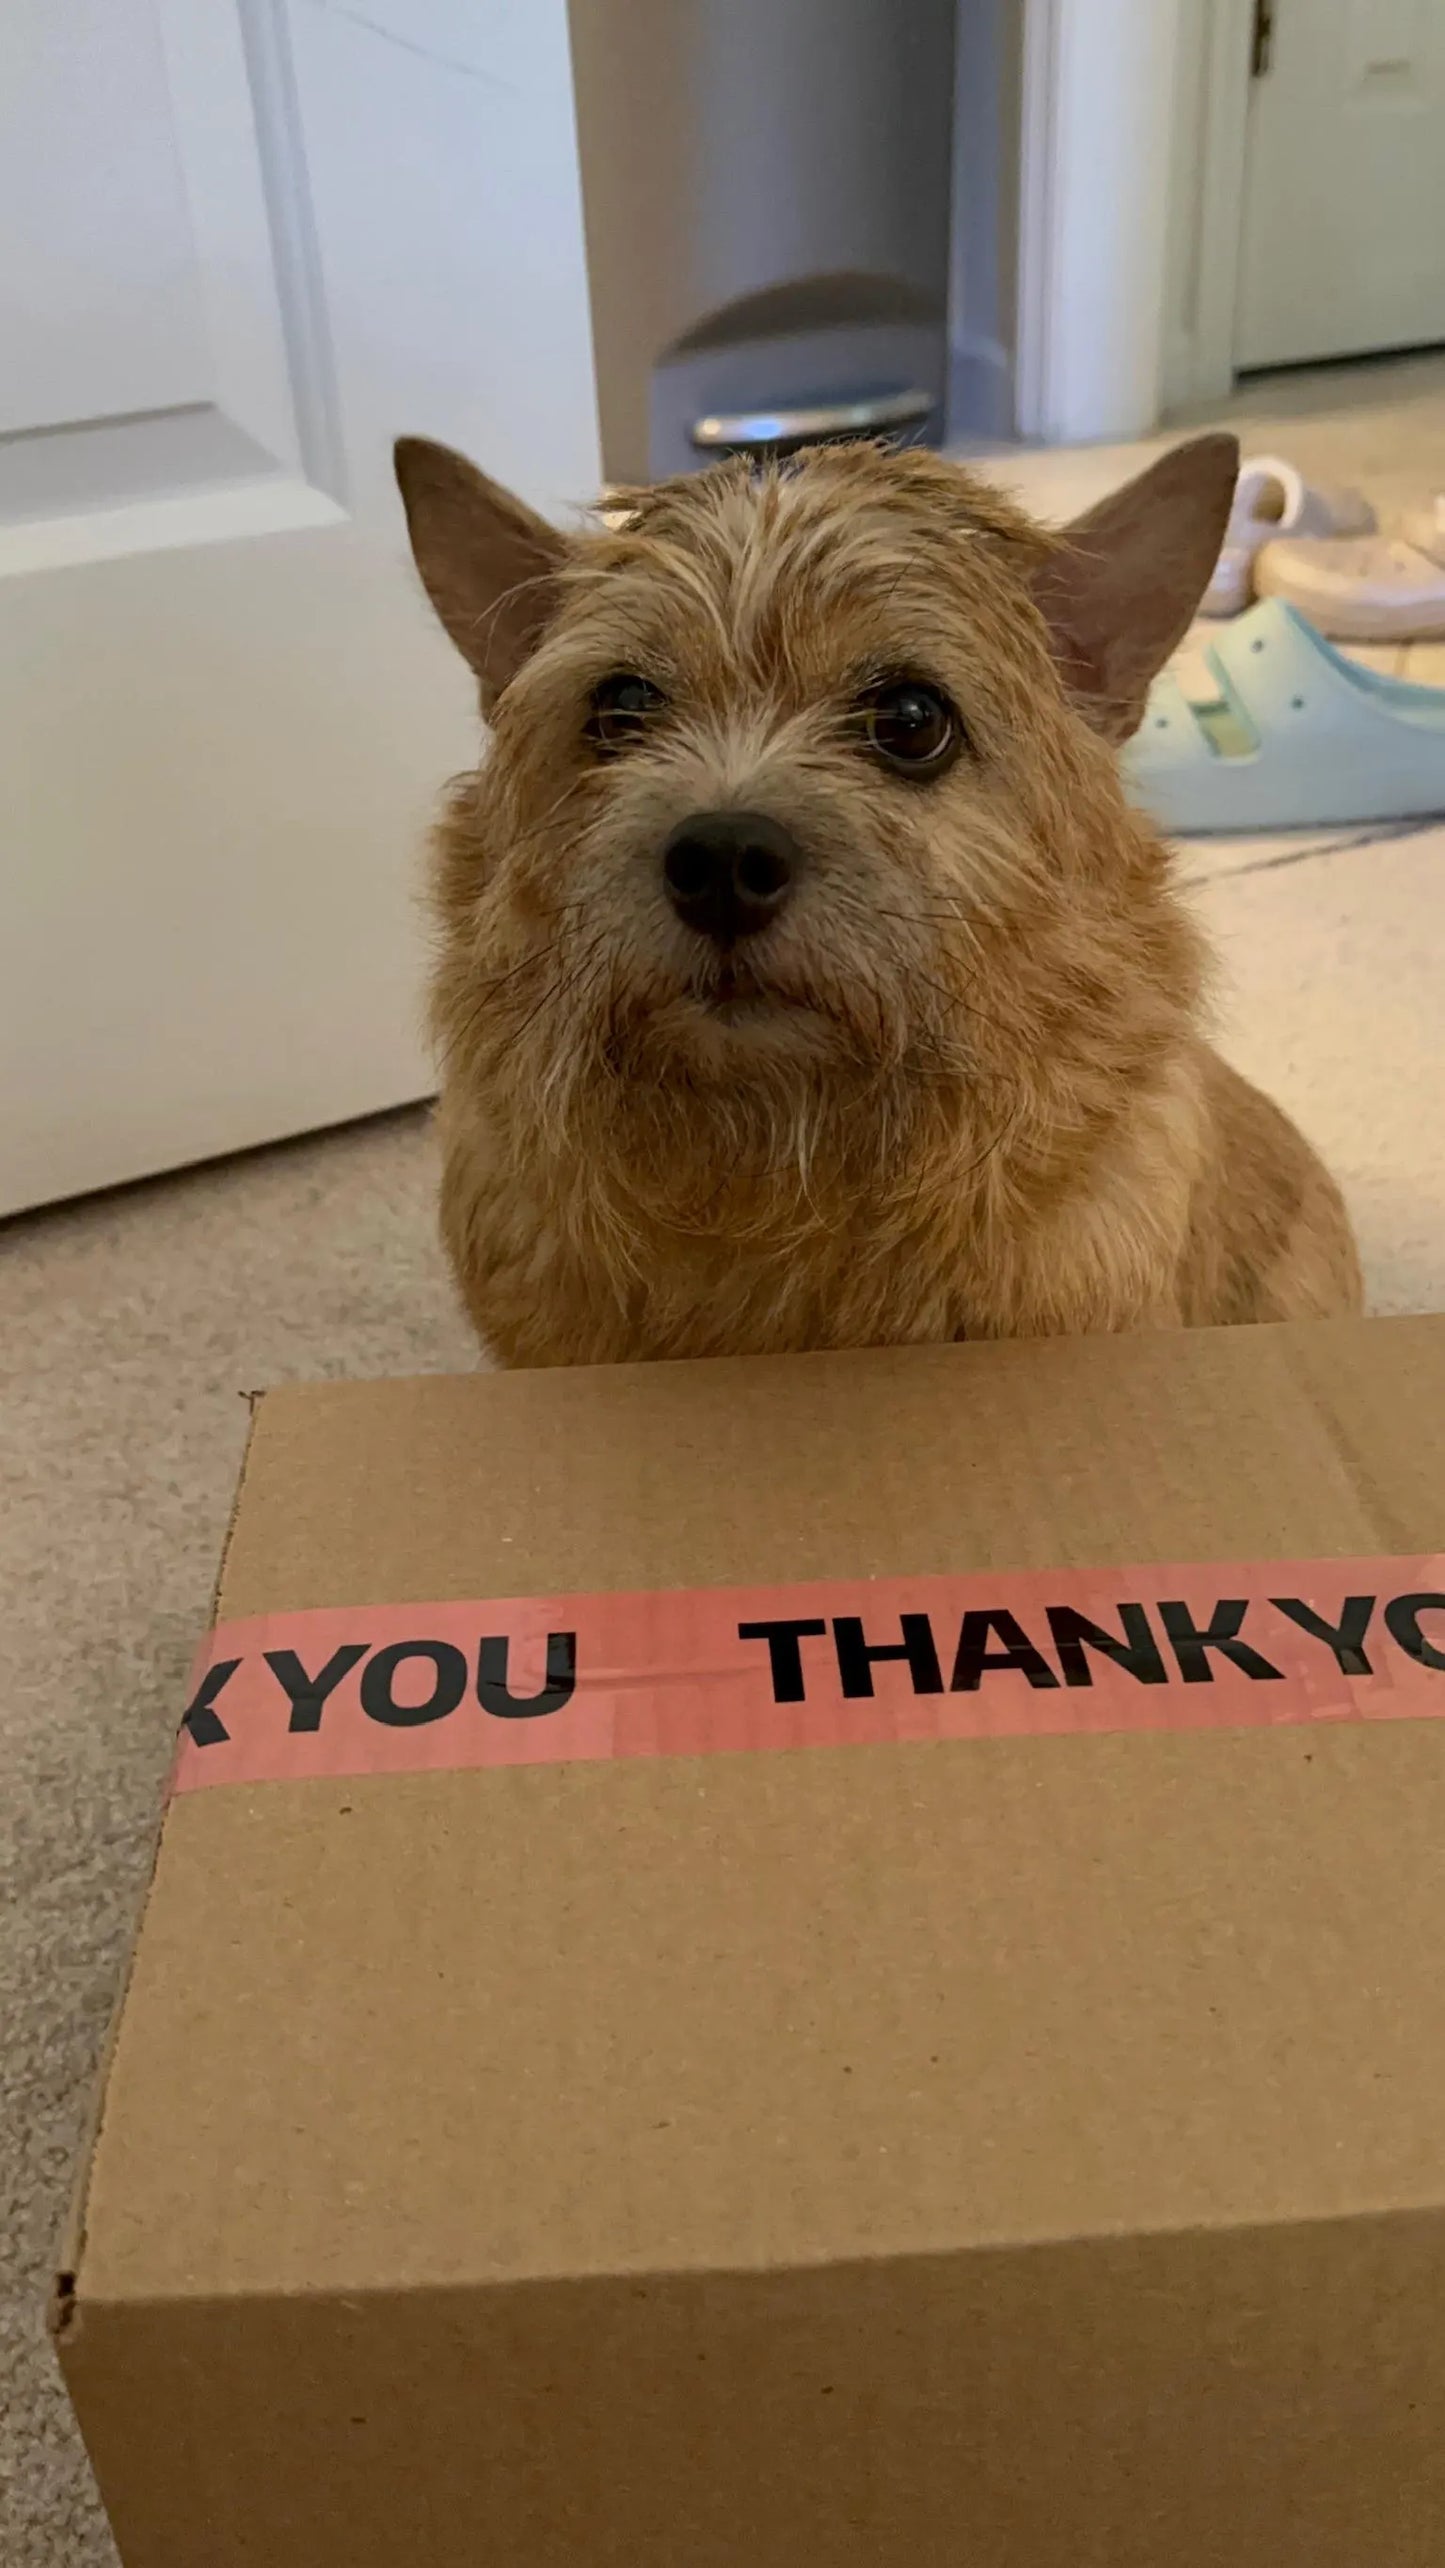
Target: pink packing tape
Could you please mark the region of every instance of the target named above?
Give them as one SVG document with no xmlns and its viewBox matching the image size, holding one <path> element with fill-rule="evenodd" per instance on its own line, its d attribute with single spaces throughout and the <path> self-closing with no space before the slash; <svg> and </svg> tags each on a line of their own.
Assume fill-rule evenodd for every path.
<svg viewBox="0 0 1445 2568">
<path fill-rule="evenodd" d="M 959 1740 L 1430 1718 L 1445 1714 L 1445 1555 L 1284 1563 L 915 1577 L 314 1609 L 221 1623 L 200 1653 L 173 1773 L 176 1793 L 224 1784 L 899 1741 Z"/>
</svg>

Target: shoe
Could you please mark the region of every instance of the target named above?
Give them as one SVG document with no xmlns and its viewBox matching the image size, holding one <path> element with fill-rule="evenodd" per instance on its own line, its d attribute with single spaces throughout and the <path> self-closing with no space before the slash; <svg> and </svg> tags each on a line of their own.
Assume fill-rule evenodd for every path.
<svg viewBox="0 0 1445 2568">
<path fill-rule="evenodd" d="M 1247 606 L 1255 593 L 1255 565 L 1262 548 L 1273 540 L 1351 535 L 1372 532 L 1376 522 L 1373 509 L 1357 490 L 1333 490 L 1307 483 L 1295 467 L 1276 457 L 1249 458 L 1241 465 L 1224 545 L 1200 612 L 1209 617 L 1233 616 Z"/>
<path fill-rule="evenodd" d="M 1254 564 L 1257 592 L 1283 598 L 1302 612 L 1322 633 L 1340 640 L 1409 642 L 1445 638 L 1445 497 L 1406 518 L 1402 538 L 1266 543 Z"/>
<path fill-rule="evenodd" d="M 1188 695 L 1172 667 L 1156 678 L 1139 731 L 1124 751 L 1123 769 L 1133 799 L 1169 833 L 1260 832 L 1445 814 L 1445 691 L 1378 674 L 1343 657 L 1283 599 L 1269 597 L 1227 626 L 1202 652 L 1203 686 Z"/>
</svg>

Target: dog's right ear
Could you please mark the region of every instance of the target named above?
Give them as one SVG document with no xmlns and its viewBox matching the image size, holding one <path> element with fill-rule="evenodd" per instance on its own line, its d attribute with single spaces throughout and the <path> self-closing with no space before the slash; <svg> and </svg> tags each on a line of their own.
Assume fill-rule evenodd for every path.
<svg viewBox="0 0 1445 2568">
<path fill-rule="evenodd" d="M 570 551 L 565 537 L 455 451 L 421 438 L 403 437 L 395 444 L 394 461 L 416 566 L 443 627 L 478 677 L 486 714 L 535 646 L 555 604 L 555 580 Z"/>
<path fill-rule="evenodd" d="M 1035 595 L 1049 626 L 1055 657 L 1081 711 L 1094 727 L 1118 743 L 1128 738 L 1141 721 L 1150 684 L 1189 629 L 1224 542 L 1239 466 L 1239 443 L 1232 434 L 1214 431 L 1179 445 L 1068 527 L 1035 581 Z"/>
</svg>

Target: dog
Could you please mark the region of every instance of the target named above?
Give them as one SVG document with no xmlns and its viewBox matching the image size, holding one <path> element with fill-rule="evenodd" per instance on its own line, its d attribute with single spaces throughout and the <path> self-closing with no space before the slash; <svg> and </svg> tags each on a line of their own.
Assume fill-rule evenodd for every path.
<svg viewBox="0 0 1445 2568">
<path fill-rule="evenodd" d="M 1177 448 L 1062 533 L 1046 533 L 998 490 L 930 450 L 821 446 L 759 469 L 739 460 L 618 497 L 594 532 L 561 534 L 447 448 L 404 438 L 395 457 L 415 560 L 439 620 L 476 673 L 491 752 L 451 787 L 437 837 L 434 1032 L 440 1053 L 443 1236 L 472 1322 L 498 1359 L 529 1366 L 1272 1320 L 1353 1312 L 1362 1300 L 1357 1254 L 1338 1189 L 1289 1121 L 1212 1051 L 1205 1035 L 1206 958 L 1155 830 L 1125 797 L 1116 753 L 1141 718 L 1149 683 L 1184 635 L 1219 553 L 1238 466 L 1235 439 L 1209 434 Z"/>
</svg>

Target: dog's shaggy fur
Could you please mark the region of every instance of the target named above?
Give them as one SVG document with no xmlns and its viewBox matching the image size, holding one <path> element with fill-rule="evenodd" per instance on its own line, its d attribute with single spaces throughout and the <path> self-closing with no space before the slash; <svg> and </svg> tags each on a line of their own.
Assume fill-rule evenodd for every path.
<svg viewBox="0 0 1445 2568">
<path fill-rule="evenodd" d="M 443 621 L 475 667 L 494 736 L 489 756 L 452 788 L 438 843 L 435 1027 L 443 1064 L 444 1234 L 472 1319 L 500 1358 L 527 1365 L 1268 1319 L 1349 1311 L 1360 1300 L 1356 1255 L 1336 1188 L 1284 1116 L 1221 1063 L 1200 1032 L 1204 960 L 1155 831 L 1125 802 L 1114 744 L 1137 723 L 1149 679 L 1185 629 L 1216 553 L 1234 479 L 1233 441 L 1214 437 L 1177 452 L 1062 538 L 1047 536 L 995 490 L 929 452 L 821 449 L 759 474 L 735 463 L 628 497 L 620 525 L 565 540 L 445 449 L 404 440 L 397 461 L 420 569 Z M 797 890 L 766 932 L 720 947 L 677 917 L 662 884 L 662 844 L 688 814 L 731 808 L 768 814 L 803 851 Z M 933 783 L 891 771 L 870 753 L 856 710 L 870 688 L 898 672 L 929 681 L 961 711 L 967 746 Z M 656 707 L 614 754 L 601 753 L 588 713 L 612 672 L 638 672 L 659 692 Z"/>
</svg>

